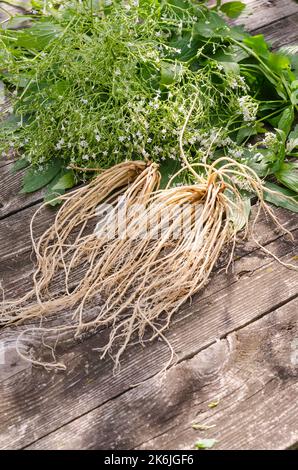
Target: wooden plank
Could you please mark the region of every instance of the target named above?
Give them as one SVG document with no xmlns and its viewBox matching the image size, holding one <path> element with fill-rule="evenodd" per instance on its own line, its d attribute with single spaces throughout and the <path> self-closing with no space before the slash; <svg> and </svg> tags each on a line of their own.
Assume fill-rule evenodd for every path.
<svg viewBox="0 0 298 470">
<path fill-rule="evenodd" d="M 30 444 L 45 435 L 123 393 L 137 383 L 144 381 L 159 372 L 169 359 L 169 351 L 163 342 L 156 341 L 144 348 L 139 345 L 130 347 L 123 358 L 121 373 L 112 378 L 112 360 L 100 361 L 94 349 L 102 346 L 106 342 L 109 331 L 104 330 L 81 344 L 77 344 L 61 353 L 58 358 L 67 365 L 67 372 L 50 373 L 44 370 L 29 367 L 5 380 L 5 375 L 1 381 L 0 398 L 0 448 L 19 448 Z M 233 331 L 242 327 L 287 301 L 298 294 L 298 272 L 289 270 L 275 262 L 271 262 L 268 256 L 256 252 L 247 258 L 243 258 L 236 262 L 235 269 L 236 282 L 229 285 L 228 277 L 225 277 L 227 286 L 214 294 L 214 284 L 210 285 L 210 295 L 200 300 L 200 295 L 195 298 L 191 306 L 185 306 L 175 318 L 167 335 L 177 354 L 179 361 L 188 358 Z M 283 239 L 279 239 L 270 245 L 270 249 L 284 260 L 291 260 L 295 252 L 290 244 Z M 67 443 L 62 440 L 60 446 L 79 446 L 75 437 Z M 8 336 L 5 330 L 2 342 Z M 110 422 L 110 429 L 114 429 L 114 424 Z M 90 440 L 92 446 L 95 440 Z M 13 334 L 11 330 L 10 342 Z"/>
<path fill-rule="evenodd" d="M 0 189 L 0 220 L 5 217 L 11 214 L 19 211 L 36 203 L 37 202 L 42 200 L 42 191 L 38 191 L 30 194 L 20 194 L 22 186 L 22 179 L 24 175 L 26 170 L 22 170 L 14 174 L 12 170 L 13 163 L 9 163 L 0 167 L 0 180 L 5 184 L 1 184 Z"/>
<path fill-rule="evenodd" d="M 254 29 L 253 32 L 255 34 L 263 34 L 267 40 L 271 43 L 275 50 L 285 45 L 297 44 L 298 40 L 298 12 L 294 14 L 281 20 L 276 21 L 271 25 L 265 26 L 259 29 Z"/>
<path fill-rule="evenodd" d="M 31 275 L 34 269 L 34 262 L 31 253 L 32 248 L 30 236 L 30 221 L 38 206 L 32 206 L 1 221 L 0 222 L 0 258 L 1 262 L 0 279 L 7 298 L 14 298 L 21 297 L 31 286 Z M 276 229 L 265 214 L 262 213 L 256 225 L 257 240 L 265 246 L 281 236 L 281 232 Z M 49 225 L 54 218 L 56 212 L 51 208 L 45 208 L 40 214 L 36 220 L 34 233 L 36 237 L 40 236 Z M 279 221 L 290 231 L 298 228 L 298 214 L 291 213 L 281 208 L 275 208 L 274 212 Z M 241 257 L 254 251 L 258 248 L 252 240 L 238 241 L 235 254 L 235 258 Z M 55 283 L 59 291 L 59 279 Z M 78 268 L 78 279 L 82 270 Z M 253 208 L 254 215 L 257 208 Z"/>
<path fill-rule="evenodd" d="M 218 442 L 216 449 L 283 449 L 298 443 L 297 370 L 298 362 L 294 363 L 293 346 L 298 334 L 297 318 L 298 298 L 265 317 L 217 342 L 202 352 L 170 369 L 164 376 L 154 378 L 63 427 L 32 445 L 30 449 L 131 449 L 138 447 L 145 449 L 193 449 L 195 441 L 202 437 L 215 438 Z M 192 422 L 216 426 L 205 432 L 192 430 Z M 208 403 L 220 400 L 217 408 L 209 409 Z"/>
<path fill-rule="evenodd" d="M 246 9 L 235 22 L 243 25 L 249 30 L 259 29 L 264 27 L 298 12 L 298 4 L 291 0 L 243 0 L 246 5 Z M 230 0 L 224 0 L 227 2 Z"/>
<path fill-rule="evenodd" d="M 154 439 L 146 441 L 140 448 L 147 449 L 191 448 L 198 437 L 208 437 L 218 439 L 217 449 L 283 449 L 295 446 L 298 441 L 298 409 L 297 405 L 298 383 L 298 325 L 297 320 L 298 298 L 260 320 L 230 335 L 223 341 L 216 344 L 170 372 L 166 380 L 166 390 L 158 400 L 158 406 L 164 410 L 164 415 L 171 411 L 174 415 L 172 420 L 153 431 L 162 435 Z M 176 393 L 175 386 L 179 379 L 184 377 L 186 372 L 188 380 L 199 375 L 200 389 L 192 394 L 191 401 L 186 401 L 175 409 L 164 404 L 167 390 L 169 402 Z M 194 431 L 190 425 L 194 422 L 216 426 L 206 432 Z M 219 399 L 219 405 L 213 409 L 208 409 L 207 404 L 215 398 Z M 143 431 L 126 417 L 131 426 L 127 431 L 137 429 Z M 148 391 L 154 389 L 148 382 L 144 387 Z M 147 410 L 141 407 L 144 417 Z M 117 406 L 116 400 L 113 405 Z"/>
</svg>

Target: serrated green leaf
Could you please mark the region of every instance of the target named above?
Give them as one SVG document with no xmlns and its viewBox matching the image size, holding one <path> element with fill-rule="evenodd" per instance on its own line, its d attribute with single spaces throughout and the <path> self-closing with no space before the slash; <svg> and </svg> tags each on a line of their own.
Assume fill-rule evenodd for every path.
<svg viewBox="0 0 298 470">
<path fill-rule="evenodd" d="M 298 212 L 298 197 L 297 193 L 286 188 L 281 187 L 276 184 L 269 182 L 265 182 L 264 185 L 265 187 L 275 192 L 274 193 L 264 190 L 264 197 L 266 201 L 271 203 L 278 207 L 282 207 L 289 210 L 293 212 Z"/>
<path fill-rule="evenodd" d="M 213 447 L 217 442 L 217 440 L 215 439 L 210 439 L 204 438 L 206 439 L 199 439 L 195 444 L 195 448 L 198 449 L 209 449 Z"/>
<path fill-rule="evenodd" d="M 45 165 L 43 169 L 41 170 L 34 168 L 30 168 L 26 173 L 23 179 L 23 184 L 22 193 L 29 193 L 34 192 L 42 188 L 52 181 L 54 177 L 58 174 L 62 166 L 62 161 L 57 159 L 56 159 Z"/>
<path fill-rule="evenodd" d="M 226 15 L 230 18 L 237 18 L 243 11 L 246 7 L 246 6 L 243 2 L 237 1 L 230 1 L 232 2 L 228 2 L 220 6 L 220 10 Z"/>
</svg>

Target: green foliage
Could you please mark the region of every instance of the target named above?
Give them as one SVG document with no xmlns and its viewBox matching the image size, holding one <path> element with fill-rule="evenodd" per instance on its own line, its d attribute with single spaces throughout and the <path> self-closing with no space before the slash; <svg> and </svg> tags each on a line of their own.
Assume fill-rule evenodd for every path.
<svg viewBox="0 0 298 470">
<path fill-rule="evenodd" d="M 36 168 L 32 167 L 27 171 L 23 179 L 23 186 L 22 193 L 30 193 L 42 188 L 52 181 L 61 169 L 62 165 L 62 160 L 55 159 L 48 163 L 41 169 Z"/>
<path fill-rule="evenodd" d="M 237 18 L 243 11 L 246 7 L 246 6 L 243 2 L 239 1 L 231 1 L 221 5 L 220 10 L 228 16 L 228 17 L 233 18 Z"/>
<path fill-rule="evenodd" d="M 241 28 L 228 26 L 222 15 L 235 19 L 244 9 L 243 2 L 233 1 L 222 4 L 217 2 L 216 8 L 209 9 L 205 2 L 193 2 L 189 0 L 142 0 L 125 4 L 115 1 L 109 7 L 102 0 L 79 2 L 52 2 L 52 7 L 40 1 L 31 2 L 36 12 L 31 16 L 32 26 L 18 31 L 8 28 L 0 34 L 2 46 L 0 53 L 1 65 L 0 77 L 13 104 L 13 114 L 0 124 L 1 153 L 6 154 L 12 146 L 21 153 L 20 168 L 30 164 L 24 179 L 24 192 L 31 192 L 48 185 L 48 201 L 71 187 L 82 177 L 66 169 L 70 163 L 83 167 L 108 167 L 125 159 L 149 158 L 161 164 L 163 187 L 181 166 L 179 142 L 179 134 L 193 99 L 197 98 L 196 108 L 189 121 L 185 132 L 183 146 L 190 162 L 196 163 L 207 157 L 207 161 L 212 161 L 218 155 L 227 155 L 252 167 L 261 177 L 274 176 L 283 189 L 297 190 L 295 164 L 287 160 L 297 146 L 297 127 L 293 130 L 297 108 L 298 85 L 297 78 L 297 58 L 295 50 L 283 50 L 273 53 L 262 35 L 251 36 Z M 180 184 L 189 180 L 188 172 L 182 172 L 172 183 Z M 241 190 L 245 183 L 238 181 Z M 257 143 L 252 143 L 256 135 Z"/>
<path fill-rule="evenodd" d="M 209 449 L 213 447 L 217 442 L 217 440 L 215 439 L 211 439 L 204 438 L 200 439 L 195 443 L 195 448 L 199 450 Z"/>
</svg>

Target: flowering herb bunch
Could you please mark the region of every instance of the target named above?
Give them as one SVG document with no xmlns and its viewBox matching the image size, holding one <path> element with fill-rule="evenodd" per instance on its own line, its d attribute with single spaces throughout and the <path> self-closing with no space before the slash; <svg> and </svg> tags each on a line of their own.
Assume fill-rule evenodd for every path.
<svg viewBox="0 0 298 470">
<path fill-rule="evenodd" d="M 290 64 L 295 57 L 272 53 L 262 36 L 251 37 L 240 28 L 227 26 L 221 11 L 210 10 L 203 2 L 194 3 L 189 0 L 136 0 L 124 2 L 87 1 L 83 2 L 58 2 L 58 7 L 42 11 L 37 8 L 31 18 L 31 27 L 20 31 L 10 30 L 9 23 L 0 36 L 1 42 L 2 78 L 12 101 L 14 114 L 1 125 L 0 135 L 3 158 L 13 146 L 22 157 L 17 167 L 31 165 L 24 179 L 24 192 L 30 192 L 48 184 L 50 197 L 71 187 L 87 175 L 67 169 L 69 165 L 86 168 L 107 168 L 126 159 L 146 158 L 160 163 L 164 182 L 180 167 L 179 133 L 194 97 L 198 97 L 195 111 L 189 120 L 183 143 L 191 162 L 210 161 L 219 155 L 228 155 L 253 167 L 260 176 L 265 176 L 289 189 L 288 196 L 297 191 L 296 164 L 285 162 L 286 140 L 294 123 L 296 70 Z M 234 17 L 244 6 L 238 1 L 220 6 L 224 12 Z M 185 171 L 175 183 L 188 182 L 190 175 Z M 274 202 L 289 206 L 293 205 L 276 194 Z M 258 134 L 262 136 L 257 145 L 249 144 L 251 136 Z M 297 127 L 289 140 L 295 143 Z M 288 149 L 290 154 L 296 152 L 290 142 Z"/>
<path fill-rule="evenodd" d="M 279 223 L 266 200 L 297 212 L 298 174 L 297 156 L 298 127 L 295 123 L 298 93 L 297 58 L 294 47 L 274 54 L 261 35 L 251 36 L 240 28 L 227 26 L 223 13 L 233 17 L 243 10 L 242 2 L 216 3 L 212 10 L 204 3 L 187 0 L 132 0 L 109 2 L 91 1 L 59 3 L 51 9 L 36 10 L 30 27 L 21 31 L 6 29 L 1 33 L 2 79 L 13 103 L 13 115 L 2 122 L 0 136 L 4 155 L 13 147 L 20 154 L 16 168 L 28 167 L 23 183 L 23 192 L 31 192 L 48 185 L 47 203 L 64 202 L 57 212 L 54 223 L 35 241 L 34 222 L 43 205 L 38 209 L 31 222 L 31 235 L 37 263 L 32 288 L 23 298 L 0 303 L 0 325 L 31 321 L 31 326 L 23 329 L 16 347 L 24 359 L 49 368 L 66 368 L 54 355 L 57 340 L 108 329 L 100 343 L 101 358 L 111 354 L 117 365 L 128 344 L 137 338 L 141 342 L 159 337 L 165 341 L 171 352 L 169 365 L 175 354 L 164 334 L 173 316 L 185 302 L 204 288 L 221 253 L 228 248 L 227 269 L 232 261 L 239 230 L 247 236 L 249 227 L 250 200 L 254 195 L 259 201 L 256 218 L 263 209 L 279 228 L 288 233 Z M 35 342 L 39 335 L 42 344 L 46 335 L 51 345 L 51 357 L 44 358 L 28 355 L 22 347 L 30 339 Z M 42 317 L 55 318 L 55 326 L 42 326 Z M 65 194 L 77 181 L 89 179 L 87 183 Z M 254 235 L 254 222 L 250 229 L 253 240 L 260 246 Z M 39 327 L 32 326 L 32 319 L 37 319 Z"/>
</svg>

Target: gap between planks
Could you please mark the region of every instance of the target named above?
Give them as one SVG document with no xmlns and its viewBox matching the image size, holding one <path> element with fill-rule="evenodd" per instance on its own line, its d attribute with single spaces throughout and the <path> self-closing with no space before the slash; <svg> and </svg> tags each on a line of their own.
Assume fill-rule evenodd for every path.
<svg viewBox="0 0 298 470">
<path fill-rule="evenodd" d="M 206 437 L 218 439 L 218 449 L 281 449 L 294 446 L 298 440 L 297 420 L 298 414 L 296 403 L 297 391 L 297 365 L 293 359 L 293 345 L 298 333 L 297 320 L 298 298 L 271 312 L 253 323 L 227 335 L 219 341 L 173 367 L 162 377 L 154 377 L 144 383 L 59 429 L 27 447 L 31 449 L 68 449 L 72 448 L 93 449 L 191 449 L 198 437 Z M 192 421 L 216 426 L 207 432 L 194 431 L 191 427 Z M 219 405 L 213 409 L 208 408 L 208 403 L 219 399 Z"/>
<path fill-rule="evenodd" d="M 0 448 L 18 448 L 27 446 L 34 441 L 84 414 L 89 414 L 91 409 L 98 408 L 116 396 L 128 390 L 134 384 L 144 381 L 158 373 L 168 359 L 168 350 L 164 344 L 156 341 L 144 350 L 141 346 L 130 347 L 123 360 L 121 374 L 111 379 L 112 364 L 110 360 L 100 361 L 93 349 L 101 346 L 100 341 L 104 341 L 108 331 L 104 331 L 100 335 L 90 338 L 87 343 L 80 344 L 65 352 L 59 359 L 64 360 L 68 368 L 66 373 L 48 373 L 43 370 L 28 367 L 18 374 L 3 382 L 0 405 L 2 419 L 0 425 Z M 238 282 L 216 294 L 214 299 L 207 298 L 183 309 L 172 324 L 167 336 L 177 353 L 180 362 L 207 347 L 218 338 L 224 337 L 231 332 L 244 326 L 297 295 L 298 274 L 278 265 L 275 261 L 267 265 L 268 258 L 260 259 L 257 253 L 248 260 L 253 272 L 251 276 L 241 277 Z M 289 253 L 282 258 L 291 260 L 292 254 L 285 245 L 285 241 L 279 240 L 275 245 L 275 254 Z M 26 433 L 22 432 L 24 422 L 26 425 Z"/>
</svg>

